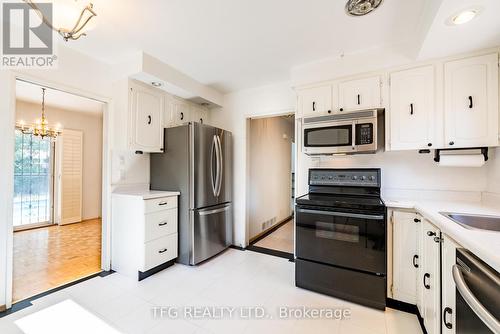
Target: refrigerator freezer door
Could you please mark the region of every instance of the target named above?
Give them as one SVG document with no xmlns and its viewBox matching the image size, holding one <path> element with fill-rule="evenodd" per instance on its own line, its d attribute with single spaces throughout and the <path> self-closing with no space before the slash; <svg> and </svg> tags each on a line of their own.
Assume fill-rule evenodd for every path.
<svg viewBox="0 0 500 334">
<path fill-rule="evenodd" d="M 190 264 L 195 265 L 217 254 L 232 244 L 232 207 L 230 202 L 226 204 L 215 206 L 199 210 L 193 210 L 193 244 L 191 262 Z"/>
<path fill-rule="evenodd" d="M 229 132 L 210 126 L 199 123 L 193 123 L 191 132 L 192 134 L 192 168 L 193 204 L 192 208 L 197 209 L 229 202 L 231 201 L 231 191 L 226 188 L 230 185 L 231 169 L 230 163 L 231 153 L 231 137 Z"/>
</svg>

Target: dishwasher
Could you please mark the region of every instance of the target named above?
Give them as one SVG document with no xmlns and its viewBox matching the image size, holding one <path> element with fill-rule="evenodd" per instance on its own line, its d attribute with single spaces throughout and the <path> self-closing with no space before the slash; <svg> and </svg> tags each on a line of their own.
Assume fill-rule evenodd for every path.
<svg viewBox="0 0 500 334">
<path fill-rule="evenodd" d="M 500 333 L 500 274 L 480 260 L 470 252 L 464 249 L 457 249 L 456 258 L 456 263 L 453 267 L 452 272 L 456 288 L 456 334 L 465 334 Z"/>
</svg>

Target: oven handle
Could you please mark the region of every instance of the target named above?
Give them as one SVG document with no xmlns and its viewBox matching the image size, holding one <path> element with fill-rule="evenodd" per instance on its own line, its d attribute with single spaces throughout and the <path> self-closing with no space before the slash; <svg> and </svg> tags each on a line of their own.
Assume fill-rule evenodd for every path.
<svg viewBox="0 0 500 334">
<path fill-rule="evenodd" d="M 348 213 L 329 211 L 316 210 L 306 209 L 297 209 L 298 212 L 303 213 L 319 214 L 324 215 L 343 217 L 358 218 L 365 219 L 380 220 L 384 220 L 384 216 L 382 215 L 368 215 L 362 214 Z"/>
<path fill-rule="evenodd" d="M 468 305 L 485 324 L 489 328 L 495 333 L 500 333 L 500 323 L 481 303 L 474 295 L 467 285 L 464 278 L 460 267 L 456 263 L 452 268 L 452 275 L 457 289 Z M 474 260 L 470 259 L 476 264 L 478 263 Z"/>
</svg>

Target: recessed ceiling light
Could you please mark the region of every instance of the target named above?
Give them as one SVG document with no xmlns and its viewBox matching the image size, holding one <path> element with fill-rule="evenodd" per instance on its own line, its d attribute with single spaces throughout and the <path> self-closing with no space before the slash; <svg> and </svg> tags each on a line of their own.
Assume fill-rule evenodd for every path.
<svg viewBox="0 0 500 334">
<path fill-rule="evenodd" d="M 154 81 L 150 83 L 155 87 L 160 87 L 163 85 L 159 82 Z"/>
<path fill-rule="evenodd" d="M 452 16 L 447 20 L 447 24 L 452 25 L 460 25 L 468 22 L 475 18 L 478 14 L 479 14 L 480 10 L 479 8 L 468 8 L 470 9 L 463 10 L 460 12 Z"/>
</svg>

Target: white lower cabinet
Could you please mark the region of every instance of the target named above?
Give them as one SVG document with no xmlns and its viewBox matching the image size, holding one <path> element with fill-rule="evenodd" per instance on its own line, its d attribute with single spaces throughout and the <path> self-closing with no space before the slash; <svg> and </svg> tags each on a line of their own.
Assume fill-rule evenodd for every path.
<svg viewBox="0 0 500 334">
<path fill-rule="evenodd" d="M 393 211 L 393 223 L 393 286 L 392 291 L 394 299 L 415 305 L 417 301 L 417 279 L 420 257 L 417 246 L 417 240 L 416 236 L 422 220 L 418 214 L 409 212 Z"/>
<path fill-rule="evenodd" d="M 442 319 L 442 334 L 456 334 L 456 289 L 453 277 L 452 276 L 452 268 L 456 261 L 456 251 L 459 246 L 450 238 L 444 234 L 442 236 L 442 252 L 441 256 L 442 266 L 442 302 L 441 311 Z"/>
<path fill-rule="evenodd" d="M 422 284 L 423 289 L 422 302 L 424 324 L 428 334 L 440 334 L 440 299 L 441 295 L 440 268 L 440 245 L 441 243 L 440 230 L 433 225 L 428 221 L 424 219 L 422 223 L 423 244 L 422 251 L 422 268 L 420 280 L 417 284 Z"/>
<path fill-rule="evenodd" d="M 177 258 L 178 254 L 178 226 L 177 195 L 166 196 L 148 199 L 138 195 L 128 194 L 112 194 L 112 229 L 113 233 L 112 244 L 112 259 L 111 268 L 115 271 L 127 276 L 140 280 L 146 277 L 153 271 L 161 269 L 163 265 Z"/>
</svg>

